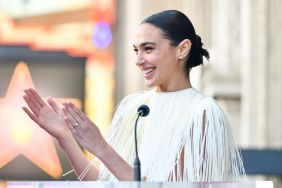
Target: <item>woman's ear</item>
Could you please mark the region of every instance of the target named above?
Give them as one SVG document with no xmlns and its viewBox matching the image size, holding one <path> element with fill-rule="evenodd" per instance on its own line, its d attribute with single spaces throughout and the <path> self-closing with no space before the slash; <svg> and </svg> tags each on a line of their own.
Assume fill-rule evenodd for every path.
<svg viewBox="0 0 282 188">
<path fill-rule="evenodd" d="M 191 42 L 189 39 L 184 39 L 183 41 L 179 43 L 178 48 L 178 59 L 181 60 L 185 59 L 188 55 L 191 48 L 192 43 Z"/>
</svg>

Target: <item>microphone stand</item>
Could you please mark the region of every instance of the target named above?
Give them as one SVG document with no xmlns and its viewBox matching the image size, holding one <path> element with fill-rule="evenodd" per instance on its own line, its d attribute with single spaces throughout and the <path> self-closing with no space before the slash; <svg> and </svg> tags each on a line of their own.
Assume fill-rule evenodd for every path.
<svg viewBox="0 0 282 188">
<path fill-rule="evenodd" d="M 137 123 L 140 116 L 140 114 L 138 114 L 138 116 L 135 122 L 135 155 L 136 157 L 134 161 L 134 181 L 141 181 L 141 176 L 140 161 L 138 156 L 137 143 Z"/>
<path fill-rule="evenodd" d="M 137 123 L 140 116 L 144 117 L 148 115 L 150 111 L 149 107 L 146 105 L 143 105 L 139 106 L 139 107 L 137 111 L 138 116 L 135 123 L 135 151 L 136 157 L 134 161 L 134 181 L 139 181 L 140 183 L 141 179 L 141 166 L 140 161 L 138 156 L 137 137 Z"/>
</svg>

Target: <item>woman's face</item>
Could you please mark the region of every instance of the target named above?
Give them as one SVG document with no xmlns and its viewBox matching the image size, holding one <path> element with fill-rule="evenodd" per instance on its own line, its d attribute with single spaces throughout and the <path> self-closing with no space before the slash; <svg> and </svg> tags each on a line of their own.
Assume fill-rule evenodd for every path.
<svg viewBox="0 0 282 188">
<path fill-rule="evenodd" d="M 160 29 L 150 24 L 145 23 L 141 25 L 138 31 L 136 36 L 136 40 L 133 46 L 136 53 L 136 64 L 140 69 L 143 73 L 145 80 L 146 85 L 150 87 L 154 86 L 158 86 L 158 89 L 162 90 L 166 90 L 166 88 L 170 88 L 170 86 L 174 85 L 182 79 L 179 80 L 179 75 L 184 73 L 183 72 L 178 59 L 177 48 L 170 45 L 170 41 L 164 38 Z"/>
</svg>

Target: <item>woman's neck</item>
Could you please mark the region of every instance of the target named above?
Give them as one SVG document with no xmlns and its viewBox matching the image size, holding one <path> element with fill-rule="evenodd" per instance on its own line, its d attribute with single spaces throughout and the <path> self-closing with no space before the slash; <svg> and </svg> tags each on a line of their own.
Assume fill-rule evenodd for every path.
<svg viewBox="0 0 282 188">
<path fill-rule="evenodd" d="M 181 90 L 188 88 L 191 88 L 192 86 L 190 80 L 190 79 L 185 76 L 181 76 L 176 79 L 173 80 L 175 81 L 171 81 L 168 83 L 161 84 L 157 86 L 156 87 L 157 91 L 162 92 L 173 92 Z"/>
</svg>

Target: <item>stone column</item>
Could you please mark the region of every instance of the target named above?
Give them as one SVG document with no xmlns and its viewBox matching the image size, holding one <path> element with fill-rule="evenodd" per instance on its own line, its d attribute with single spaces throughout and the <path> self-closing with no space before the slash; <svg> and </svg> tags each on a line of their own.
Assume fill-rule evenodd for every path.
<svg viewBox="0 0 282 188">
<path fill-rule="evenodd" d="M 267 69 L 266 71 L 267 51 L 267 45 L 266 36 L 268 36 L 267 16 L 269 11 L 266 5 L 268 1 L 260 0 L 255 3 L 252 3 L 248 0 L 241 0 L 242 7 L 242 16 L 241 33 L 242 47 L 240 52 L 242 57 L 241 63 L 242 69 L 242 108 L 241 112 L 242 116 L 241 141 L 242 146 L 247 147 L 264 147 L 266 144 L 265 132 L 266 116 L 266 77 Z"/>
<path fill-rule="evenodd" d="M 211 28 L 209 31 L 211 36 L 211 40 L 209 48 L 211 57 L 210 62 L 204 66 L 202 74 L 202 89 L 204 93 L 217 99 L 224 111 L 227 115 L 231 125 L 234 134 L 237 140 L 239 140 L 240 130 L 240 64 L 240 46 L 241 42 L 240 37 L 240 0 L 234 0 L 230 1 L 222 0 L 213 0 L 211 4 L 211 18 L 210 22 Z"/>
<path fill-rule="evenodd" d="M 242 145 L 246 147 L 256 147 L 260 148 L 269 147 L 282 147 L 282 128 L 281 124 L 282 120 L 281 112 L 282 108 L 282 101 L 281 97 L 282 89 L 282 72 L 281 57 L 282 41 L 281 36 L 282 29 L 281 25 L 282 21 L 282 14 L 278 7 L 282 5 L 282 2 L 278 0 L 270 1 L 265 0 L 251 1 L 242 0 L 241 2 L 244 8 L 242 12 L 242 47 L 241 51 L 242 57 L 242 125 L 241 133 L 242 137 Z"/>
<path fill-rule="evenodd" d="M 270 4 L 269 7 L 269 19 L 268 23 L 269 31 L 269 36 L 267 36 L 269 43 L 267 53 L 268 51 L 268 61 L 265 62 L 268 71 L 267 78 L 267 93 L 268 91 L 267 99 L 268 103 L 267 104 L 267 109 L 266 113 L 267 117 L 265 126 L 267 135 L 267 143 L 268 147 L 279 148 L 281 149 L 282 145 L 282 96 L 281 98 L 282 92 L 282 62 L 281 58 L 282 46 L 282 39 L 281 35 L 282 31 L 282 15 L 281 11 L 282 1 L 280 0 L 274 0 L 270 1 L 266 1 Z"/>
</svg>

